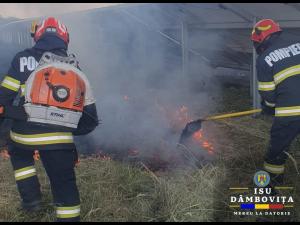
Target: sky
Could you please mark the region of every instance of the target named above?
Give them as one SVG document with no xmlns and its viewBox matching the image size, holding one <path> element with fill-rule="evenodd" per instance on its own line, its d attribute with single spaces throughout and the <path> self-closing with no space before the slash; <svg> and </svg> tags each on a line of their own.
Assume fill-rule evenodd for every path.
<svg viewBox="0 0 300 225">
<path fill-rule="evenodd" d="M 0 15 L 4 17 L 14 17 L 22 19 L 51 15 L 61 14 L 70 12 L 83 10 L 110 6 L 115 5 L 121 3 L 0 3 Z"/>
</svg>

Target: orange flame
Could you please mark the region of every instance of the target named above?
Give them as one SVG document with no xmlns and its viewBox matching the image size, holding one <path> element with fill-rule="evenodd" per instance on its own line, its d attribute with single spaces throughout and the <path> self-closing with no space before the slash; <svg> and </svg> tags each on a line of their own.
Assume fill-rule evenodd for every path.
<svg viewBox="0 0 300 225">
<path fill-rule="evenodd" d="M 128 155 L 133 156 L 137 156 L 139 153 L 140 152 L 136 149 L 129 149 L 128 151 Z"/>
<path fill-rule="evenodd" d="M 200 129 L 199 131 L 198 131 L 193 134 L 193 138 L 198 141 L 201 141 L 202 137 L 202 133 Z"/>
<path fill-rule="evenodd" d="M 214 150 L 212 143 L 205 139 L 201 129 L 193 134 L 193 140 L 200 146 L 208 151 L 208 153 L 213 154 Z M 189 114 L 188 109 L 187 107 L 183 105 L 176 111 L 176 118 L 177 122 L 185 124 L 192 121 Z"/>
<path fill-rule="evenodd" d="M 193 134 L 193 137 L 194 141 L 195 141 L 208 151 L 211 154 L 213 154 L 214 148 L 210 142 L 204 139 L 203 135 L 201 130 L 198 131 Z"/>
<path fill-rule="evenodd" d="M 96 157 L 103 161 L 110 161 L 111 159 L 111 157 L 107 156 L 103 155 L 105 156 L 102 156 Z"/>
<path fill-rule="evenodd" d="M 100 152 L 99 150 L 96 154 L 96 158 L 101 160 L 104 161 L 108 161 L 112 160 L 112 158 L 104 153 L 100 150 Z"/>
</svg>

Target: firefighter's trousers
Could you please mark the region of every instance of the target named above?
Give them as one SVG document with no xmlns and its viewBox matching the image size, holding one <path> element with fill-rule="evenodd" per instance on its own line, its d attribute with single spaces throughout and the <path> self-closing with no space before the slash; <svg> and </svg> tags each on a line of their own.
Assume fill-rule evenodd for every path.
<svg viewBox="0 0 300 225">
<path fill-rule="evenodd" d="M 42 162 L 50 181 L 53 200 L 56 207 L 56 211 L 57 221 L 80 221 L 80 202 L 79 193 L 77 188 L 74 168 L 75 164 L 76 154 L 76 150 L 53 150 L 49 151 L 45 150 L 41 150 L 39 153 Z M 21 149 L 14 146 L 10 146 L 10 156 L 15 175 L 18 190 L 21 196 L 23 208 L 41 203 L 41 196 L 40 185 L 34 164 L 33 151 L 25 149 Z"/>
<path fill-rule="evenodd" d="M 271 174 L 271 178 L 275 177 L 275 183 L 282 184 L 283 180 L 283 176 L 285 167 L 285 163 L 288 156 L 285 152 L 288 152 L 290 146 L 292 142 L 300 132 L 300 120 L 290 121 L 281 120 L 275 119 L 271 129 L 271 133 L 270 142 L 268 150 L 265 155 L 264 169 Z"/>
</svg>

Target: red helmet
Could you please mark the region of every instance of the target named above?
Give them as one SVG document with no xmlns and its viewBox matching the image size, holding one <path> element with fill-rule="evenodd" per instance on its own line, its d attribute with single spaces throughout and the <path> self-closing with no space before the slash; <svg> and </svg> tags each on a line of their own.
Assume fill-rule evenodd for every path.
<svg viewBox="0 0 300 225">
<path fill-rule="evenodd" d="M 42 23 L 36 26 L 35 25 L 35 29 L 33 37 L 34 37 L 34 41 L 37 42 L 44 34 L 48 32 L 50 33 L 54 33 L 66 43 L 68 44 L 69 42 L 69 34 L 65 25 L 58 20 L 53 17 L 49 17 L 41 22 Z"/>
<path fill-rule="evenodd" d="M 253 29 L 252 31 L 251 40 L 254 42 L 261 43 L 268 37 L 272 34 L 277 32 L 281 32 L 282 31 L 278 23 L 277 23 L 271 19 L 265 19 L 261 20 L 255 24 Z"/>
</svg>

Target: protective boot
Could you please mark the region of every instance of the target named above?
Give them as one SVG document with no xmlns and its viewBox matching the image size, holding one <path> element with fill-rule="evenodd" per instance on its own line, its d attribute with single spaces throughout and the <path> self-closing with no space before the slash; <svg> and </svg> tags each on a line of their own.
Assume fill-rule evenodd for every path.
<svg viewBox="0 0 300 225">
<path fill-rule="evenodd" d="M 284 183 L 284 174 L 277 174 L 269 173 L 270 175 L 270 182 L 275 186 L 282 186 Z"/>
<path fill-rule="evenodd" d="M 269 173 L 270 175 L 270 182 L 266 188 L 271 188 L 271 190 L 272 190 L 270 195 L 273 196 L 280 194 L 280 192 L 279 191 L 275 189 L 275 187 L 282 186 L 284 182 L 284 174 L 277 174 Z"/>
</svg>

